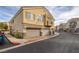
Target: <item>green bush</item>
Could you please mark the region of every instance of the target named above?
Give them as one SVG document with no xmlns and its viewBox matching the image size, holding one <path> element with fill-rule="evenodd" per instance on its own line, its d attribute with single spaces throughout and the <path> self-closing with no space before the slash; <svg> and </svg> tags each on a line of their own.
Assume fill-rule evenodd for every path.
<svg viewBox="0 0 79 59">
<path fill-rule="evenodd" d="M 14 34 L 11 33 L 9 34 L 16 38 L 22 39 L 22 35 L 21 37 L 20 32 L 19 34 L 18 32 Z"/>
<path fill-rule="evenodd" d="M 16 38 L 20 38 L 21 40 L 22 37 L 20 33 L 17 33 L 14 35 Z"/>
<path fill-rule="evenodd" d="M 0 30 L 3 31 L 7 31 L 8 29 L 8 25 L 5 23 L 0 22 Z"/>
</svg>

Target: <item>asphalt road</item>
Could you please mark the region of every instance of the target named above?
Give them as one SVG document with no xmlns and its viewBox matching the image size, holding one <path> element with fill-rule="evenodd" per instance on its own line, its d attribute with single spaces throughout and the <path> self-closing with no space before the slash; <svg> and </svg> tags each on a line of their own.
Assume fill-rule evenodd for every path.
<svg viewBox="0 0 79 59">
<path fill-rule="evenodd" d="M 8 37 L 4 36 L 4 44 L 0 44 L 0 49 L 2 49 L 14 46 L 7 38 Z"/>
<path fill-rule="evenodd" d="M 27 45 L 17 48 L 4 52 L 5 53 L 79 53 L 79 35 L 72 34 L 63 32 L 61 33 L 59 33 L 61 34 L 57 37 L 46 40 L 34 43 Z"/>
</svg>

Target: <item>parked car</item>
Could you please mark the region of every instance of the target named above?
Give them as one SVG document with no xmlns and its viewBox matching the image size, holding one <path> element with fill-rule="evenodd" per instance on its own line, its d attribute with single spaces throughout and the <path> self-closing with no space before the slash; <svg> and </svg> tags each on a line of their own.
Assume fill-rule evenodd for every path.
<svg viewBox="0 0 79 59">
<path fill-rule="evenodd" d="M 1 45 L 4 44 L 4 33 L 1 33 L 0 31 L 0 43 Z"/>
</svg>

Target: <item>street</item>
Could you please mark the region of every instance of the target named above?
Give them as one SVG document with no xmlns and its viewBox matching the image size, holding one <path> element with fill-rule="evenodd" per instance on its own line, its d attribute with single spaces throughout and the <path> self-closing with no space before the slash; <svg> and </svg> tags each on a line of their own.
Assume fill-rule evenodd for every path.
<svg viewBox="0 0 79 59">
<path fill-rule="evenodd" d="M 2 53 L 79 53 L 79 35 L 69 33 L 65 32 L 61 32 L 59 36 L 57 37 L 46 40 L 34 43 L 27 45 L 17 48 L 4 52 Z"/>
<path fill-rule="evenodd" d="M 5 40 L 3 42 L 5 43 L 1 44 L 0 45 L 0 49 L 3 49 L 14 46 L 8 39 L 7 37 L 3 35 L 4 36 L 0 36 L 0 37 L 4 37 L 3 38 L 1 38 Z"/>
</svg>

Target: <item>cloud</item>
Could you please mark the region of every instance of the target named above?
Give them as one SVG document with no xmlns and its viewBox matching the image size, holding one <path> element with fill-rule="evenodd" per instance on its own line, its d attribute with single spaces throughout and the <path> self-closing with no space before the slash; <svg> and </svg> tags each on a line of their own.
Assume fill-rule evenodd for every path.
<svg viewBox="0 0 79 59">
<path fill-rule="evenodd" d="M 63 20 L 63 22 L 67 22 L 70 18 L 79 17 L 79 7 L 74 7 L 73 10 L 65 12 L 60 14 L 59 17 L 56 18 L 59 19 Z"/>
<path fill-rule="evenodd" d="M 46 6 L 46 7 L 53 16 L 54 16 L 54 18 L 56 13 L 53 12 L 56 7 L 57 6 Z"/>
<path fill-rule="evenodd" d="M 66 22 L 65 18 L 66 19 L 66 17 L 68 17 L 69 16 L 69 12 L 73 13 L 71 11 L 74 9 L 74 6 L 49 6 L 47 8 L 54 17 L 55 18 L 55 24 L 57 24 L 57 25 L 63 22 Z M 71 16 L 71 15 L 70 16 Z"/>
<path fill-rule="evenodd" d="M 49 12 L 50 10 L 53 16 L 54 14 L 55 18 L 55 24 L 57 25 L 61 23 L 66 23 L 70 18 L 79 17 L 79 7 L 77 6 L 57 6 L 51 7 L 53 6 L 49 7 L 48 6 Z"/>
<path fill-rule="evenodd" d="M 0 9 L 0 22 L 5 22 L 3 21 L 7 22 L 12 18 L 19 9 L 21 7 L 9 6 L 1 6 Z"/>
<path fill-rule="evenodd" d="M 1 12 L 0 10 L 0 22 L 4 21 L 8 22 L 11 18 L 12 16 L 13 18 L 13 14 L 11 14 L 7 12 Z"/>
<path fill-rule="evenodd" d="M 54 16 L 55 20 L 55 24 L 59 24 L 63 22 L 67 22 L 70 18 L 79 17 L 79 7 L 75 6 L 46 6 L 46 7 L 53 16 Z M 9 21 L 15 14 L 19 9 L 21 7 L 17 6 L 4 6 L 0 7 L 0 21 Z"/>
</svg>

